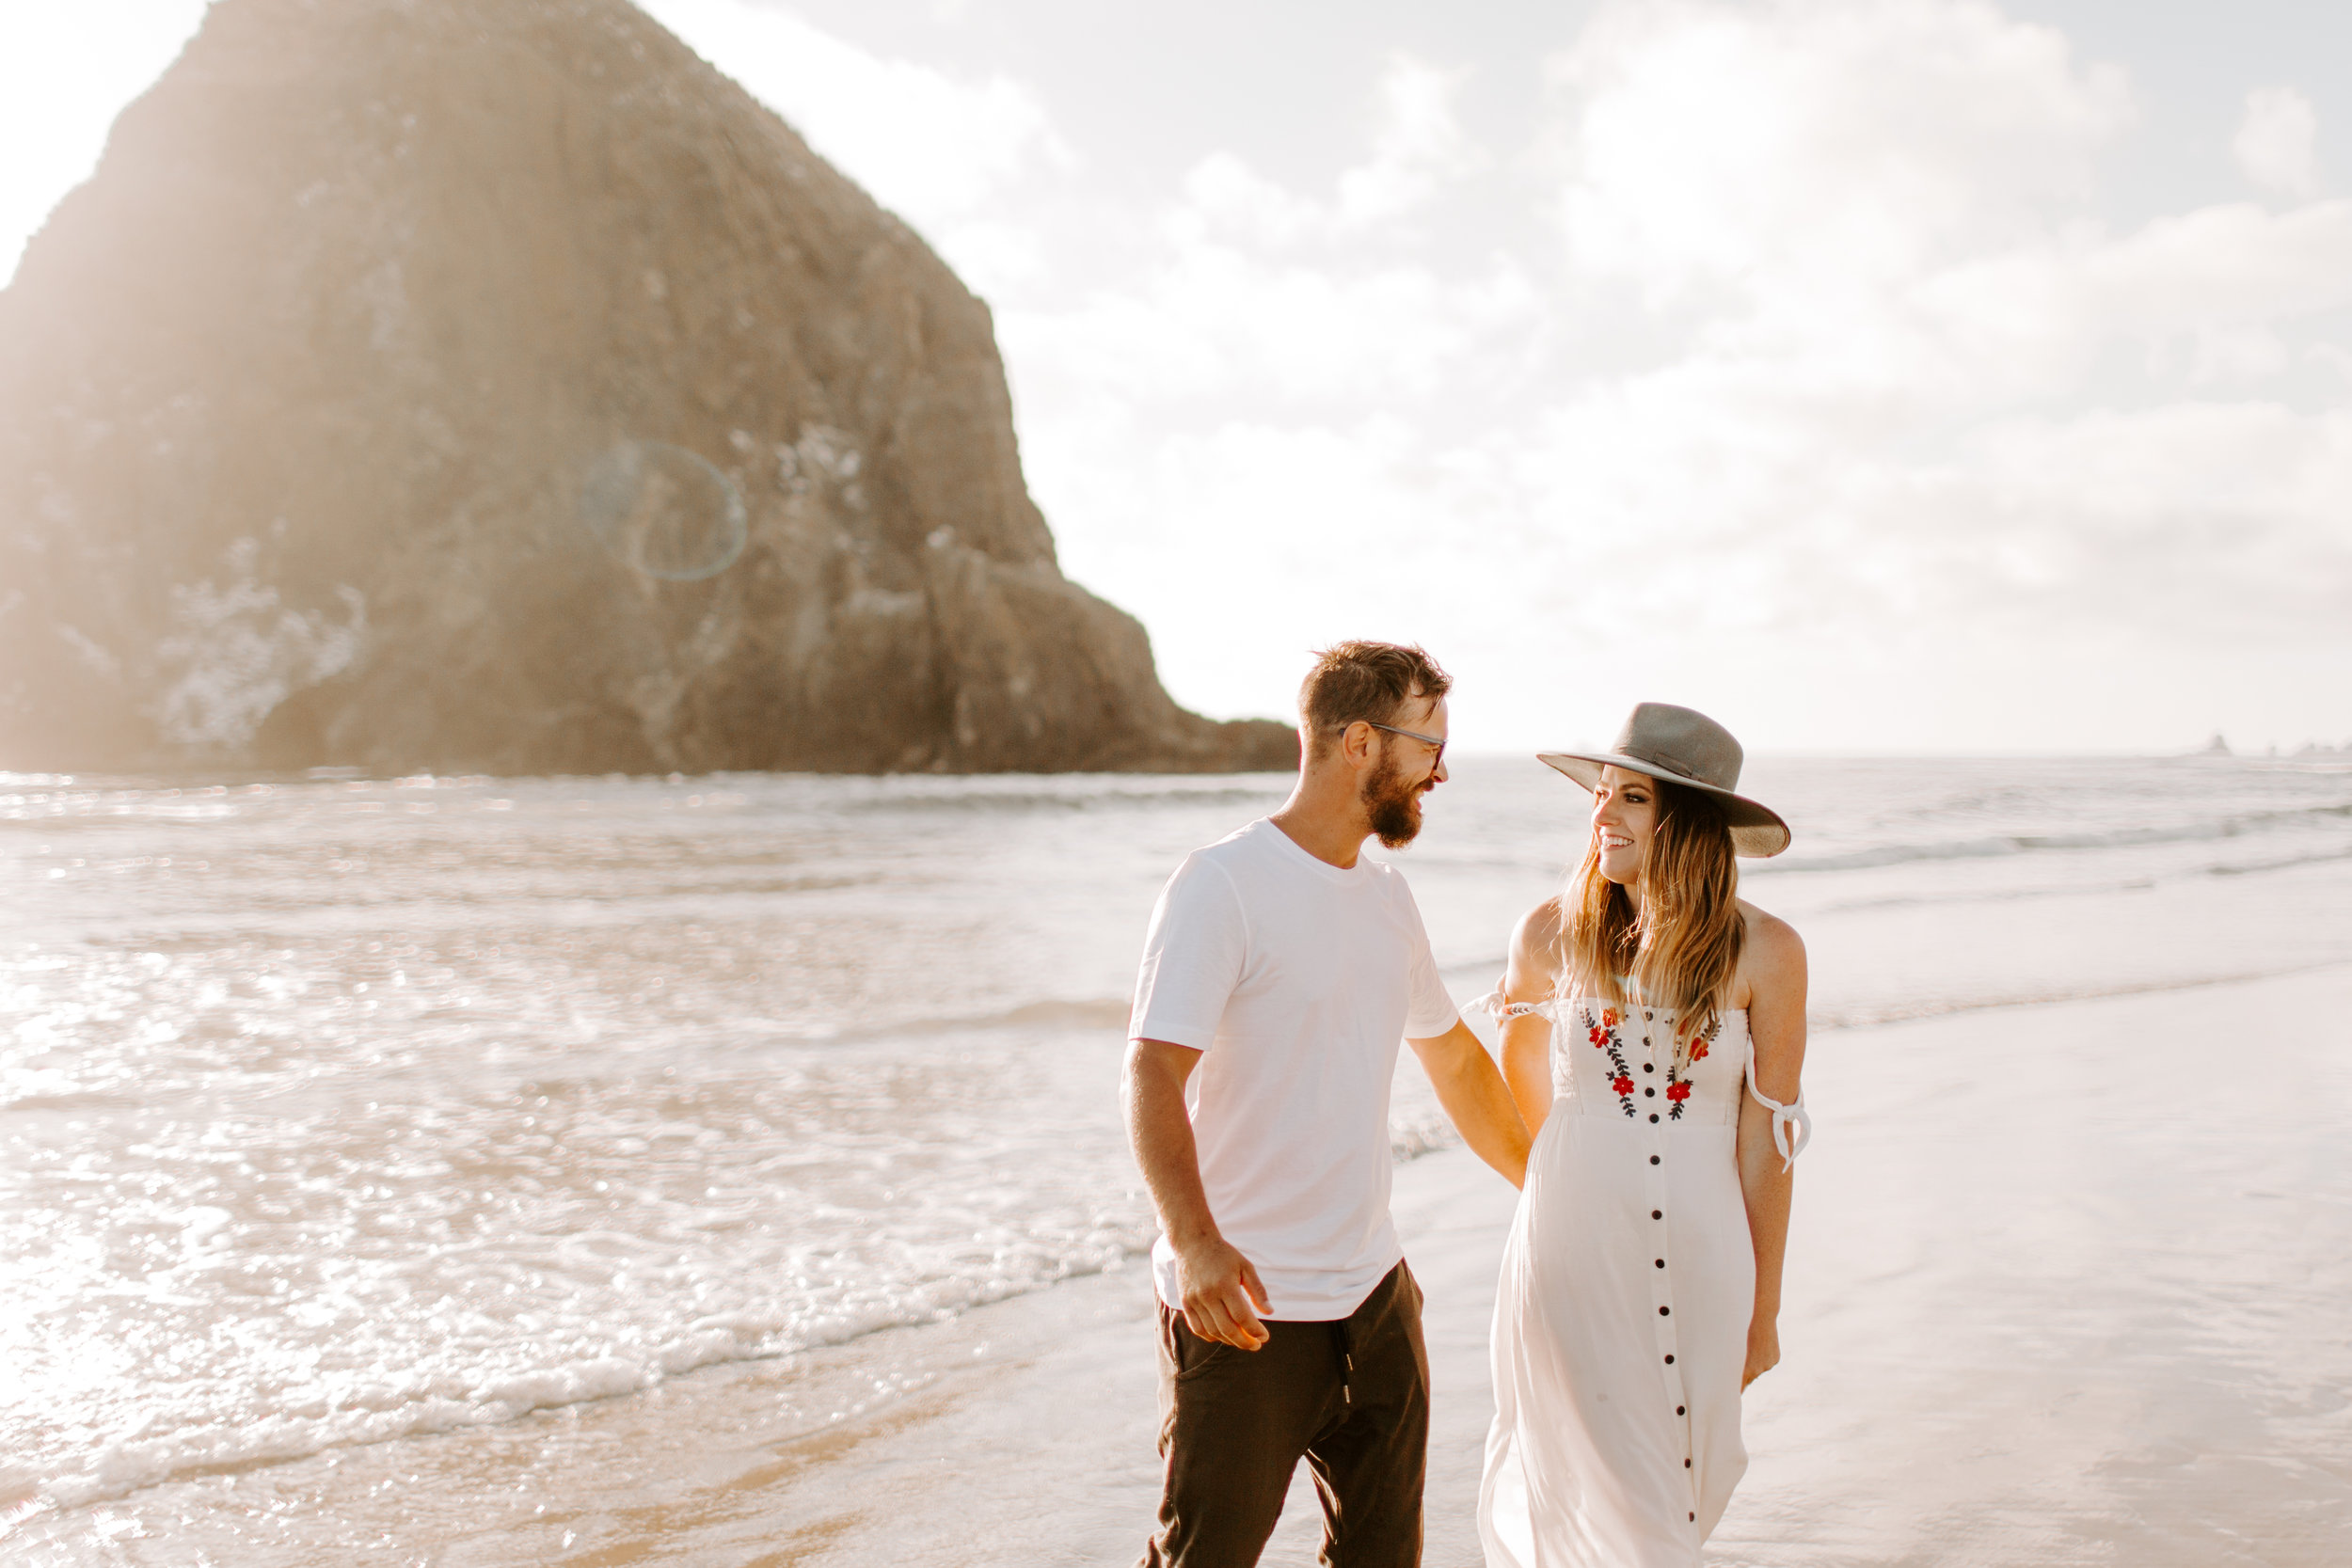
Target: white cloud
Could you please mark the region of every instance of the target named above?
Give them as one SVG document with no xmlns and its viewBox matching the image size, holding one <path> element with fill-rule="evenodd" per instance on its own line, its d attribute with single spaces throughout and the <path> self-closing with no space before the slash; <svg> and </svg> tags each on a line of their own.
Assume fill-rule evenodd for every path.
<svg viewBox="0 0 2352 1568">
<path fill-rule="evenodd" d="M 1970 679 L 2082 687 L 2114 657 L 2167 669 L 2183 705 L 2219 701 L 2259 647 L 2339 648 L 2352 615 L 2352 555 L 2339 520 L 2352 501 L 2352 424 L 2299 406 L 2274 385 L 2302 363 L 2352 363 L 2322 330 L 2352 299 L 2352 203 L 2186 208 L 2117 234 L 2097 217 L 2099 158 L 2137 123 L 2122 72 L 2075 56 L 2064 36 L 1969 0 L 1805 0 L 1741 7 L 1674 2 L 1607 6 L 1551 66 L 1559 119 L 1544 142 L 1565 243 L 1559 256 L 1434 253 L 1375 229 L 1334 246 L 1339 204 L 1279 186 L 1228 156 L 1199 165 L 1162 230 L 1167 254 L 1075 307 L 1016 314 L 1007 339 L 1024 397 L 1025 449 L 1073 572 L 1144 615 L 1178 695 L 1223 712 L 1278 708 L 1302 638 L 1358 629 L 1421 637 L 1481 674 L 1456 705 L 1465 735 L 1530 740 L 1564 722 L 1563 662 L 1613 692 L 1626 660 L 1660 685 L 1752 714 L 1783 745 L 2113 744 L 2142 736 L 2159 702 L 2103 705 L 2111 733 L 1971 695 Z M 1939 697 L 1857 731 L 1905 669 Z M 2192 641 L 2211 657 L 2195 668 L 2166 662 Z M 2187 738 L 2217 709 L 2195 706 L 2178 721 Z"/>
<path fill-rule="evenodd" d="M 2127 84 L 2113 68 L 2078 66 L 2060 33 L 2010 21 L 1989 6 L 1943 0 L 1883 0 L 1871 4 L 1787 3 L 1743 8 L 1675 1 L 1606 7 L 1573 46 L 1549 62 L 1549 75 L 1574 98 L 1563 209 L 1577 264 L 1595 273 L 1637 278 L 1654 300 L 1709 285 L 1753 290 L 1809 280 L 1830 289 L 1904 278 L 1954 245 L 2030 230 L 2046 205 L 2088 188 L 2093 153 L 2133 118 Z"/>
<path fill-rule="evenodd" d="M 1216 234 L 1277 249 L 1326 233 L 1331 221 L 1328 210 L 1263 176 L 1232 152 L 1219 150 L 1200 160 L 1185 174 L 1182 200 L 1161 216 L 1161 227 L 1170 239 L 1179 244 L 1197 243 Z"/>
<path fill-rule="evenodd" d="M 1471 278 L 1446 277 L 1420 264 L 1382 257 L 1348 271 L 1254 254 L 1250 250 L 1204 240 L 1193 243 L 1124 288 L 1101 290 L 1068 309 L 1008 311 L 1001 329 L 1009 345 L 1056 374 L 1145 402 L 1420 403 L 1534 323 L 1539 303 L 1533 284 L 1508 261 Z"/>
<path fill-rule="evenodd" d="M 1391 53 L 1376 89 L 1381 112 L 1369 160 L 1342 173 L 1337 184 L 1337 215 L 1343 226 L 1358 227 L 1391 219 L 1414 211 L 1450 182 L 1478 170 L 1486 162 L 1484 150 L 1462 130 L 1454 114 L 1453 100 L 1468 73 L 1441 71 L 1402 51 Z"/>
<path fill-rule="evenodd" d="M 1453 106 L 1470 73 L 1440 69 L 1401 50 L 1391 53 L 1374 87 L 1376 119 L 1365 159 L 1341 171 L 1327 198 L 1300 195 L 1271 181 L 1230 150 L 1214 151 L 1198 161 L 1184 178 L 1182 200 L 1161 214 L 1160 227 L 1179 245 L 1214 236 L 1279 249 L 1309 243 L 1353 247 L 1421 214 L 1439 197 L 1489 166 L 1491 157 L 1459 124 Z"/>
<path fill-rule="evenodd" d="M 2255 184 L 2269 192 L 2294 198 L 2307 198 L 2316 194 L 2321 184 L 2317 152 L 2317 114 L 2312 103 L 2301 94 L 2287 87 L 2260 87 L 2249 95 L 2242 121 L 2231 146 L 2241 168 Z"/>
<path fill-rule="evenodd" d="M 994 283 L 1020 281 L 1040 265 L 1034 245 L 995 217 L 1008 190 L 1039 174 L 1070 169 L 1077 161 L 1032 88 L 1001 74 L 970 81 L 904 58 L 886 58 L 842 40 L 786 11 L 745 0 L 638 0 L 643 8 L 794 126 L 818 152 L 920 230 L 983 293 Z"/>
</svg>

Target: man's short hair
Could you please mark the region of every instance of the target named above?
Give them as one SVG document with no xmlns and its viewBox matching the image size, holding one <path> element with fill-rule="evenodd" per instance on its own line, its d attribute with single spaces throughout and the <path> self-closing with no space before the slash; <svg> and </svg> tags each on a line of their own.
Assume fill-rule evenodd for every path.
<svg viewBox="0 0 2352 1568">
<path fill-rule="evenodd" d="M 1338 731 L 1359 720 L 1378 723 L 1391 723 L 1407 701 L 1416 697 L 1437 699 L 1449 690 L 1452 679 L 1422 647 L 1354 639 L 1319 652 L 1299 690 L 1299 709 L 1311 753 L 1327 749 Z"/>
</svg>

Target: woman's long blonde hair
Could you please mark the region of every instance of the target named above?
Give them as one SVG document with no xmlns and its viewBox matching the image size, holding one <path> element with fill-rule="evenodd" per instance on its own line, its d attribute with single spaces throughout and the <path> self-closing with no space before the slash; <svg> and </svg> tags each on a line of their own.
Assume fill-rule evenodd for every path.
<svg viewBox="0 0 2352 1568">
<path fill-rule="evenodd" d="M 1676 1052 L 1678 1057 L 1692 1038 L 1710 1035 L 1725 1011 L 1746 935 L 1737 898 L 1738 870 L 1724 809 L 1707 793 L 1657 779 L 1655 823 L 1643 871 L 1643 900 L 1638 915 L 1625 891 L 1601 874 L 1597 831 L 1563 895 L 1561 995 L 1583 994 L 1623 1006 L 1629 980 L 1645 1002 L 1677 1010 Z"/>
</svg>

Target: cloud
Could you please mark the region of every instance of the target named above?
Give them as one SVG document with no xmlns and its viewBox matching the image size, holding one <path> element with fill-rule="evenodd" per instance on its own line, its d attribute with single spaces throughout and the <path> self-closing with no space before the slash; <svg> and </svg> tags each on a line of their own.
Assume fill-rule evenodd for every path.
<svg viewBox="0 0 2352 1568">
<path fill-rule="evenodd" d="M 1875 4 L 1782 4 L 1745 8 L 1680 3 L 1608 6 L 1572 46 L 1548 61 L 1548 75 L 1575 103 L 1562 149 L 1569 172 L 1560 207 L 1578 267 L 1638 279 L 1654 301 L 1711 285 L 1750 292 L 1808 281 L 1837 287 L 1902 279 L 1954 246 L 2029 230 L 2049 203 L 2087 190 L 2096 151 L 2133 120 L 2130 91 L 2120 71 L 2076 63 L 2062 34 L 2009 20 L 1988 6 L 1934 0 L 1887 0 Z"/>
<path fill-rule="evenodd" d="M 996 216 L 1007 191 L 1031 179 L 1072 169 L 1078 161 L 1033 89 L 1000 73 L 971 81 L 908 59 L 883 57 L 849 43 L 785 11 L 746 0 L 638 0 L 644 9 L 792 124 L 818 151 L 924 233 L 976 284 L 1020 279 L 1035 271 L 1041 261 L 1034 241 Z"/>
<path fill-rule="evenodd" d="M 1337 182 L 1336 214 L 1343 227 L 1355 228 L 1391 219 L 1416 210 L 1448 183 L 1478 170 L 1486 162 L 1485 150 L 1465 133 L 1454 117 L 1453 102 L 1468 72 L 1439 70 L 1403 51 L 1391 52 L 1376 89 L 1381 112 L 1369 160 L 1343 172 Z"/>
<path fill-rule="evenodd" d="M 1007 310 L 1001 333 L 1033 377 L 1041 372 L 1147 403 L 1213 403 L 1226 405 L 1421 403 L 1531 325 L 1539 303 L 1534 287 L 1517 265 L 1501 261 L 1481 277 L 1449 277 L 1413 262 L 1387 258 L 1345 271 L 1256 254 L 1247 248 L 1200 240 L 1120 288 L 1101 289 L 1067 309 Z"/>
<path fill-rule="evenodd" d="M 2271 193 L 2294 198 L 2307 198 L 2316 194 L 2321 184 L 2317 154 L 2317 114 L 2312 103 L 2301 94 L 2287 87 L 2260 87 L 2249 95 L 2242 121 L 2231 146 L 2240 167 L 2254 183 Z"/>
<path fill-rule="evenodd" d="M 2026 608 L 2152 632 L 2218 582 L 2252 583 L 2245 563 L 2294 567 L 2307 609 L 2340 605 L 2344 552 L 2316 497 L 2345 493 L 2333 415 L 2298 413 L 2279 399 L 2212 404 L 2206 385 L 2265 382 L 2293 364 L 2286 331 L 2352 303 L 2352 205 L 2321 202 L 2277 214 L 2249 205 L 2193 209 L 2110 237 L 2090 214 L 2096 152 L 2133 123 L 2128 86 L 2113 69 L 2076 63 L 2061 36 L 1968 3 L 1912 4 L 1624 7 L 1605 12 L 1553 70 L 1575 89 L 1565 206 L 1572 268 L 1586 277 L 1639 278 L 1645 309 L 1677 341 L 1652 365 L 1571 393 L 1545 415 L 1547 484 L 1609 526 L 1697 552 L 1675 576 L 1763 595 L 1717 607 L 1728 625 L 1871 624 L 1891 610 L 1982 636 Z M 2241 627 L 2277 629 L 2280 599 L 2249 594 L 2202 611 Z M 2234 483 L 2249 469 L 2306 475 L 2294 493 Z M 2106 394 L 2141 404 L 2126 412 L 2062 413 Z M 2123 453 L 2140 449 L 2161 489 L 2134 482 Z"/>
<path fill-rule="evenodd" d="M 1339 173 L 1327 197 L 1295 193 L 1268 179 L 1230 150 L 1212 151 L 1194 165 L 1184 177 L 1182 200 L 1161 214 L 1160 227 L 1179 245 L 1213 236 L 1271 247 L 1357 245 L 1426 212 L 1433 201 L 1490 166 L 1491 155 L 1460 126 L 1454 105 L 1470 74 L 1467 71 L 1442 69 L 1404 51 L 1391 51 L 1373 87 L 1375 123 L 1366 156 Z"/>
<path fill-rule="evenodd" d="M 2352 373 L 2352 351 L 2331 340 L 2352 297 L 2352 202 L 2185 207 L 2118 231 L 2099 215 L 2100 161 L 2140 123 L 2125 73 L 1975 0 L 1803 0 L 1739 7 L 1677 1 L 1608 5 L 1544 68 L 1555 97 L 1525 166 L 1548 172 L 1554 241 L 1432 247 L 1405 229 L 1370 224 L 1342 245 L 1345 202 L 1278 184 L 1230 154 L 1199 163 L 1158 226 L 1165 251 L 1082 300 L 1005 316 L 1034 476 L 1074 572 L 1144 615 L 1178 694 L 1221 712 L 1275 708 L 1303 635 L 1415 635 L 1474 671 L 1456 710 L 1469 734 L 1533 739 L 1635 668 L 1753 717 L 1787 744 L 2120 744 L 2163 703 L 2107 704 L 2087 730 L 2038 682 L 2089 690 L 2112 661 L 2167 671 L 2191 738 L 2260 648 L 2342 652 L 2352 612 L 2352 550 L 2339 520 L 2352 500 L 2352 422 L 2311 399 L 2308 376 Z M 1461 155 L 1415 199 L 1431 209 L 1492 165 Z M 1936 700 L 1867 721 L 1908 669 Z M 2038 689 L 2037 708 L 1972 696 L 1974 678 Z M 1557 673 L 1581 657 L 1592 679 L 1565 693 Z M 1424 67 L 1414 92 L 1457 80 Z"/>
</svg>

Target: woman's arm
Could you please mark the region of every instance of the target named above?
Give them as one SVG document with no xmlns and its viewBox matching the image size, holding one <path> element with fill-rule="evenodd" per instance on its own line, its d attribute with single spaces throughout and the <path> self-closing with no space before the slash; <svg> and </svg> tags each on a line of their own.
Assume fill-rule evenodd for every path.
<svg viewBox="0 0 2352 1568">
<path fill-rule="evenodd" d="M 1773 1136 L 1773 1113 L 1742 1086 L 1737 1139 L 1738 1164 L 1756 1259 L 1756 1290 L 1742 1387 L 1769 1370 L 1780 1359 L 1777 1325 L 1793 1178 Z M 1773 916 L 1749 910 L 1745 967 L 1751 983 L 1747 1020 L 1754 1045 L 1756 1089 L 1785 1106 L 1798 1101 L 1805 1041 L 1807 972 L 1804 944 L 1793 928 Z"/>
<path fill-rule="evenodd" d="M 1503 1076 L 1531 1138 L 1540 1132 L 1550 1107 L 1552 1092 L 1549 1055 L 1552 1022 L 1542 1016 L 1533 1014 L 1502 1019 L 1499 1029 Z M 1557 897 L 1536 907 L 1521 919 L 1514 932 L 1502 994 L 1508 1003 L 1533 1003 L 1550 999 L 1556 988 L 1560 962 L 1561 909 Z"/>
</svg>

